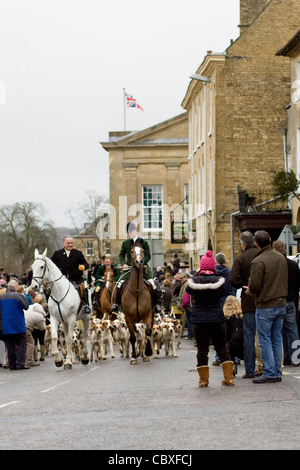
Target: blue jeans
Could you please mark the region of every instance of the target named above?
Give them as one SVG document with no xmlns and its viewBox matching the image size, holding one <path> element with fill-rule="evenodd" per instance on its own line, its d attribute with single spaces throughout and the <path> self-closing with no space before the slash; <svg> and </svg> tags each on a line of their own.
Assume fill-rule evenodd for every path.
<svg viewBox="0 0 300 470">
<path fill-rule="evenodd" d="M 284 320 L 282 333 L 283 333 L 284 360 L 285 364 L 291 364 L 292 356 L 295 350 L 292 346 L 293 342 L 299 339 L 297 323 L 296 314 L 296 307 L 295 302 L 291 301 L 292 302 L 287 302 L 287 306 L 286 313 Z"/>
<path fill-rule="evenodd" d="M 244 357 L 245 373 L 249 376 L 253 376 L 255 371 L 255 358 L 256 360 L 255 351 L 255 343 L 256 325 L 255 312 L 243 312 L 243 322 L 244 344 Z"/>
<path fill-rule="evenodd" d="M 286 312 L 286 305 L 278 307 L 260 309 L 256 308 L 256 322 L 258 339 L 258 343 L 260 348 L 263 365 L 263 376 L 267 378 L 275 378 L 281 376 L 282 346 L 282 331 L 284 319 Z"/>
</svg>

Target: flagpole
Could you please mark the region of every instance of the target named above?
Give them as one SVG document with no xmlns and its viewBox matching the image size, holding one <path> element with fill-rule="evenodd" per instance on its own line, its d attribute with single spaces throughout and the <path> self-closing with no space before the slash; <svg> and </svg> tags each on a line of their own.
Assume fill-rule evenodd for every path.
<svg viewBox="0 0 300 470">
<path fill-rule="evenodd" d="M 123 88 L 123 96 L 124 112 L 124 131 L 126 131 L 126 111 L 125 96 L 125 88 Z"/>
</svg>

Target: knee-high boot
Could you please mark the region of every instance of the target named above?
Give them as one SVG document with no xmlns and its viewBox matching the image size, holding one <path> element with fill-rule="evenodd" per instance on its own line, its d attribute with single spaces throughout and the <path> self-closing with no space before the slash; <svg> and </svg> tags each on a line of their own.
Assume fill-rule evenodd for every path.
<svg viewBox="0 0 300 470">
<path fill-rule="evenodd" d="M 118 287 L 117 285 L 116 292 L 116 296 L 115 303 L 112 305 L 111 310 L 112 313 L 118 313 L 119 306 L 121 302 L 121 287 Z"/>
</svg>

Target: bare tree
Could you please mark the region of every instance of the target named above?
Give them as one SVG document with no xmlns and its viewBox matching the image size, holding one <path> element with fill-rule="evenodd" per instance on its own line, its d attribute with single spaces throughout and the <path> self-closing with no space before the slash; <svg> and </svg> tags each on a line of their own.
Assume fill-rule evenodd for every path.
<svg viewBox="0 0 300 470">
<path fill-rule="evenodd" d="M 51 221 L 45 219 L 43 206 L 41 204 L 29 202 L 23 202 L 12 205 L 0 207 L 0 234 L 1 264 L 5 264 L 7 268 L 19 266 L 23 273 L 29 269 L 33 261 L 34 253 L 34 249 L 37 248 L 41 251 L 47 247 L 48 251 L 53 251 L 57 243 L 57 236 L 55 228 Z"/>
<path fill-rule="evenodd" d="M 97 236 L 97 225 L 102 217 L 108 214 L 109 200 L 104 196 L 99 194 L 92 190 L 86 192 L 84 202 L 77 204 L 77 208 L 75 212 L 69 209 L 67 213 L 76 231 L 76 235 L 84 245 L 85 241 L 82 236 L 82 232 L 90 226 L 89 234 L 90 233 L 91 238 L 97 239 L 95 257 L 94 262 L 99 261 L 103 252 L 103 240 Z"/>
</svg>

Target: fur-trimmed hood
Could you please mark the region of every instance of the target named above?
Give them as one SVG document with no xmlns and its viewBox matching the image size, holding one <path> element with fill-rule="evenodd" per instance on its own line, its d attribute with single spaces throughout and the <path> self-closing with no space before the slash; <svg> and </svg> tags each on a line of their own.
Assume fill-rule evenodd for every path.
<svg viewBox="0 0 300 470">
<path fill-rule="evenodd" d="M 187 280 L 188 284 L 191 289 L 199 291 L 208 290 L 216 290 L 223 286 L 225 282 L 225 278 L 214 275 L 207 276 L 203 275 L 204 276 L 198 276 L 197 278 L 189 279 Z"/>
</svg>

